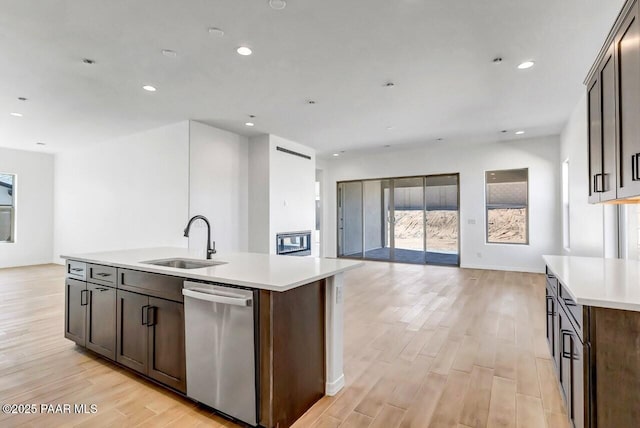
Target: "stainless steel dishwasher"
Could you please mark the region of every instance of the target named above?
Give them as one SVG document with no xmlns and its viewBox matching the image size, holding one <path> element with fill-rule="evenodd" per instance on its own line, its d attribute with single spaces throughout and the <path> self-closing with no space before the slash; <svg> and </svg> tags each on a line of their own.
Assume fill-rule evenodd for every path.
<svg viewBox="0 0 640 428">
<path fill-rule="evenodd" d="M 257 291 L 185 281 L 183 290 L 185 310 L 187 393 L 189 397 L 232 417 L 254 426 L 257 424 L 257 406 L 255 328 L 255 304 L 257 300 Z"/>
</svg>

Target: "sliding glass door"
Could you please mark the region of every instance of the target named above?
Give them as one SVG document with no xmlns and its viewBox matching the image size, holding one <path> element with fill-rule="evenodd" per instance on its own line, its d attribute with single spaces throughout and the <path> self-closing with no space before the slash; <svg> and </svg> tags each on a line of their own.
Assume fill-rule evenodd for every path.
<svg viewBox="0 0 640 428">
<path fill-rule="evenodd" d="M 424 177 L 393 179 L 393 210 L 391 224 L 394 238 L 393 247 L 393 260 L 408 263 L 425 263 L 425 251 L 424 186 Z"/>
<path fill-rule="evenodd" d="M 458 178 L 457 174 L 426 177 L 425 194 L 426 254 L 426 262 L 432 264 L 459 265 L 459 235 Z"/>
<path fill-rule="evenodd" d="M 421 264 L 428 263 L 452 265 L 459 265 L 458 246 L 458 174 L 442 176 L 424 176 L 342 182 L 338 183 L 338 256 L 347 257 Z"/>
</svg>

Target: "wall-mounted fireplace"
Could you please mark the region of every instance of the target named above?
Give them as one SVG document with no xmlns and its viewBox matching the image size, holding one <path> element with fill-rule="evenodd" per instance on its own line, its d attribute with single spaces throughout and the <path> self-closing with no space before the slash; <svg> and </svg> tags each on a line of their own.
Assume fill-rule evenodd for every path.
<svg viewBox="0 0 640 428">
<path fill-rule="evenodd" d="M 304 256 L 311 255 L 311 231 L 301 231 L 299 232 L 292 232 L 280 233 L 276 235 L 276 251 L 278 255 Z"/>
</svg>

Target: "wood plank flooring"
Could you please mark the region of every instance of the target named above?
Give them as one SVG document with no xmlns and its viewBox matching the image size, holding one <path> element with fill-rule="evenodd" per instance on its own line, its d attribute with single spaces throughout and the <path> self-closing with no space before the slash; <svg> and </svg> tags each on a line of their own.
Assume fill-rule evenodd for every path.
<svg viewBox="0 0 640 428">
<path fill-rule="evenodd" d="M 336 397 L 323 397 L 293 427 L 381 427 L 385 428 L 452 427 L 568 427 L 545 339 L 544 276 L 534 274 L 367 262 L 366 267 L 345 274 L 345 368 L 346 386 Z M 79 348 L 63 337 L 64 268 L 53 265 L 0 270 L 0 404 L 82 403 L 98 405 L 96 414 L 62 414 L 0 415 L 0 426 L 148 427 L 185 426 L 232 427 L 236 425 L 184 399 Z"/>
</svg>

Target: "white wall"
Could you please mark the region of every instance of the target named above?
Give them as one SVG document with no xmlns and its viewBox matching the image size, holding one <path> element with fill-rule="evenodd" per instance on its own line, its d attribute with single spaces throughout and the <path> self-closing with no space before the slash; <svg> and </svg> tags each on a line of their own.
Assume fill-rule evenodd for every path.
<svg viewBox="0 0 640 428">
<path fill-rule="evenodd" d="M 248 247 L 248 138 L 197 122 L 191 121 L 189 127 L 190 154 L 189 171 L 189 216 L 201 214 L 207 217 L 212 227 L 212 236 L 218 251 L 247 251 Z M 203 222 L 196 222 L 193 226 L 189 241 L 190 248 L 202 249 L 206 247 L 206 229 Z"/>
<path fill-rule="evenodd" d="M 588 204 L 588 166 L 587 103 L 585 94 L 576 106 L 569 119 L 561 135 L 561 162 L 569 159 L 569 175 L 570 247 L 569 251 L 563 249 L 563 253 L 578 256 L 604 257 L 603 225 L 604 205 Z"/>
<path fill-rule="evenodd" d="M 266 135 L 251 138 L 249 144 L 249 209 L 250 251 L 268 253 L 276 253 L 276 234 L 284 232 L 315 230 L 315 181 L 316 167 L 314 150 L 298 143 L 273 135 Z M 276 150 L 278 146 L 309 156 L 311 160 Z"/>
<path fill-rule="evenodd" d="M 0 268 L 7 267 L 50 263 L 53 234 L 53 186 L 54 160 L 53 155 L 0 148 L 0 173 L 16 174 L 15 199 L 16 220 L 15 243 L 0 243 Z"/>
<path fill-rule="evenodd" d="M 315 151 L 310 148 L 274 135 L 270 135 L 270 170 L 269 187 L 271 204 L 270 215 L 270 253 L 276 253 L 276 233 L 299 231 L 313 231 L 315 227 Z M 276 150 L 277 146 L 310 156 L 311 160 Z"/>
<path fill-rule="evenodd" d="M 54 210 L 55 226 L 53 255 L 56 262 L 60 254 L 162 246 L 188 246 L 182 232 L 188 218 L 189 169 L 189 158 L 188 121 L 170 125 L 81 149 L 56 154 L 55 163 L 55 195 Z"/>
<path fill-rule="evenodd" d="M 270 150 L 269 135 L 262 135 L 250 138 L 249 145 L 249 198 L 250 204 L 248 228 L 249 230 L 249 251 L 253 252 L 266 253 L 270 253 L 270 203 L 269 188 L 270 184 L 269 180 L 270 162 L 269 158 Z"/>
<path fill-rule="evenodd" d="M 439 143 L 423 148 L 381 152 L 366 154 L 352 153 L 325 162 L 325 187 L 327 191 L 323 237 L 325 244 L 325 256 L 334 257 L 336 253 L 336 182 L 344 180 L 432 174 L 460 173 L 461 257 L 461 267 L 469 267 L 539 272 L 544 271 L 543 254 L 559 254 L 561 245 L 560 202 L 560 164 L 559 160 L 560 144 L 558 137 L 541 138 L 473 145 L 459 145 L 447 142 Z M 530 213 L 530 245 L 485 244 L 484 171 L 489 170 L 509 169 L 529 167 Z"/>
</svg>

